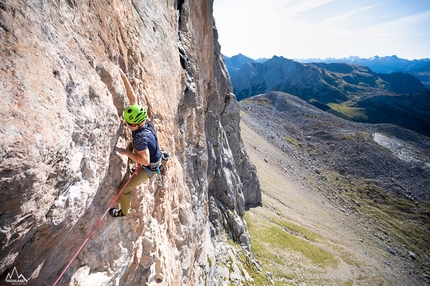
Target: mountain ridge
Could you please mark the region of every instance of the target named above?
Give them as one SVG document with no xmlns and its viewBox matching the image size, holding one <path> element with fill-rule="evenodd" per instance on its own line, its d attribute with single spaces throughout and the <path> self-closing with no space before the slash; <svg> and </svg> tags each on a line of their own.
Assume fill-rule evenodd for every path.
<svg viewBox="0 0 430 286">
<path fill-rule="evenodd" d="M 429 90 L 416 78 L 406 73 L 380 74 L 372 71 L 369 67 L 346 63 L 318 63 L 304 64 L 285 58 L 276 56 L 263 63 L 246 63 L 230 77 L 238 101 L 254 95 L 265 93 L 269 91 L 281 91 L 295 95 L 321 109 L 350 120 L 372 123 L 391 123 L 410 128 L 430 137 L 430 103 Z"/>
<path fill-rule="evenodd" d="M 414 59 L 412 60 L 400 58 L 395 55 L 390 56 L 376 56 L 368 58 L 363 58 L 356 56 L 351 56 L 347 58 L 328 58 L 322 59 L 318 58 L 300 59 L 291 59 L 297 62 L 304 63 L 348 63 L 366 66 L 378 73 L 387 74 L 398 72 L 410 73 L 412 75 L 416 77 L 428 88 L 430 88 L 430 58 Z M 239 63 L 256 62 L 262 63 L 270 59 L 261 59 L 255 60 L 242 54 L 238 54 L 230 58 L 224 55 L 223 56 L 227 66 L 231 75 L 240 69 Z M 233 64 L 228 61 L 234 57 L 237 63 Z"/>
</svg>

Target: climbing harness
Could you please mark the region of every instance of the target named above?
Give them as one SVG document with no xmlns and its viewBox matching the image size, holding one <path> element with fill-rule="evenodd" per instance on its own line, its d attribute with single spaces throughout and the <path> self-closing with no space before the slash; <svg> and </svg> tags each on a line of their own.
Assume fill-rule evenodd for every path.
<svg viewBox="0 0 430 286">
<path fill-rule="evenodd" d="M 153 162 L 148 165 L 150 166 L 145 167 L 145 171 L 148 170 L 155 172 L 158 175 L 165 176 L 167 171 L 167 162 L 170 158 L 170 157 L 166 152 L 162 151 L 161 150 L 161 155 L 159 160 L 157 162 Z M 153 175 L 149 176 L 152 177 L 152 176 Z"/>
<path fill-rule="evenodd" d="M 138 173 L 140 166 L 141 168 L 140 164 L 137 164 L 136 167 L 130 177 L 126 183 L 109 206 L 103 215 L 100 219 L 96 224 L 88 236 L 75 254 L 54 283 L 53 286 L 56 286 L 66 271 L 70 266 L 74 260 L 78 255 L 93 234 L 95 230 L 100 224 L 109 211 L 112 207 L 123 191 L 130 181 L 132 177 Z"/>
</svg>

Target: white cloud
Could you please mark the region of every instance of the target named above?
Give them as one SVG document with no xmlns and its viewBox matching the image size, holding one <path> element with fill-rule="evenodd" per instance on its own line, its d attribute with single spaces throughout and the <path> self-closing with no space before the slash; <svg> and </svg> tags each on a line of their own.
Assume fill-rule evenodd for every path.
<svg viewBox="0 0 430 286">
<path fill-rule="evenodd" d="M 376 4 L 372 5 L 365 7 L 360 8 L 360 10 L 364 11 L 369 10 L 378 6 L 379 6 L 379 4 Z"/>
<path fill-rule="evenodd" d="M 325 5 L 335 0 L 314 0 L 302 1 L 298 0 L 300 1 L 288 1 L 288 3 L 283 5 L 282 7 L 282 11 L 285 16 L 292 16 L 308 10 L 314 9 L 321 6 Z"/>
<path fill-rule="evenodd" d="M 384 50 L 389 54 L 400 54 L 407 58 L 422 58 L 429 57 L 430 47 L 429 38 L 430 40 L 430 11 L 425 11 L 418 14 L 405 17 L 366 28 L 359 31 L 360 39 L 364 42 L 370 42 L 375 50 Z M 371 49 L 367 46 L 367 50 Z"/>
<path fill-rule="evenodd" d="M 375 5 L 373 5 L 352 10 L 346 13 L 342 14 L 341 15 L 329 18 L 322 21 L 324 23 L 333 22 L 337 22 L 337 21 L 346 19 L 358 14 L 364 11 L 367 11 L 373 8 L 378 6 L 377 4 Z"/>
<path fill-rule="evenodd" d="M 417 13 L 418 1 L 410 0 L 417 5 L 401 3 L 403 10 L 396 9 L 396 1 L 381 0 L 377 3 L 371 0 L 360 2 L 342 0 L 342 2 L 330 0 L 291 0 L 287 1 L 275 0 L 271 1 L 215 0 L 214 5 L 216 25 L 219 31 L 219 39 L 223 53 L 229 56 L 241 53 L 253 58 L 268 57 L 275 55 L 292 58 L 329 57 L 346 57 L 352 55 L 367 57 L 377 55 L 381 56 L 397 54 L 399 57 L 416 58 L 430 57 L 430 6 L 426 3 L 422 12 L 411 16 L 404 16 L 408 13 Z"/>
</svg>

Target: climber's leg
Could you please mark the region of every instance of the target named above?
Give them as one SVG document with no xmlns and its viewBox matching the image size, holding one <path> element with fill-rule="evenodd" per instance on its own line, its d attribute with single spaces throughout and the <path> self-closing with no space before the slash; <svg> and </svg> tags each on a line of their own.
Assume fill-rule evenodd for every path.
<svg viewBox="0 0 430 286">
<path fill-rule="evenodd" d="M 133 176 L 127 185 L 124 189 L 120 196 L 121 207 L 123 215 L 127 215 L 129 213 L 131 206 L 132 190 L 139 186 L 141 184 L 148 179 L 149 179 L 149 176 L 144 167 L 140 168 L 137 174 Z M 120 186 L 119 191 L 123 188 L 126 181 Z"/>
</svg>

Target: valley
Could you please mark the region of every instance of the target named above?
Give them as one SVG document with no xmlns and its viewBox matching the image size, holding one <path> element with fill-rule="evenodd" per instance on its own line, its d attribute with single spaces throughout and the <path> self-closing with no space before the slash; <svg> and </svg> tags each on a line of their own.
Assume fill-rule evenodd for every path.
<svg viewBox="0 0 430 286">
<path fill-rule="evenodd" d="M 241 134 L 251 161 L 256 167 L 262 190 L 263 206 L 250 209 L 245 216 L 251 237 L 251 244 L 255 257 L 261 264 L 262 270 L 254 279 L 258 285 L 424 285 L 430 281 L 429 261 L 430 199 L 429 195 L 430 143 L 428 137 L 391 125 L 373 125 L 350 122 L 322 111 L 293 96 L 279 92 L 272 92 L 241 101 Z"/>
</svg>

